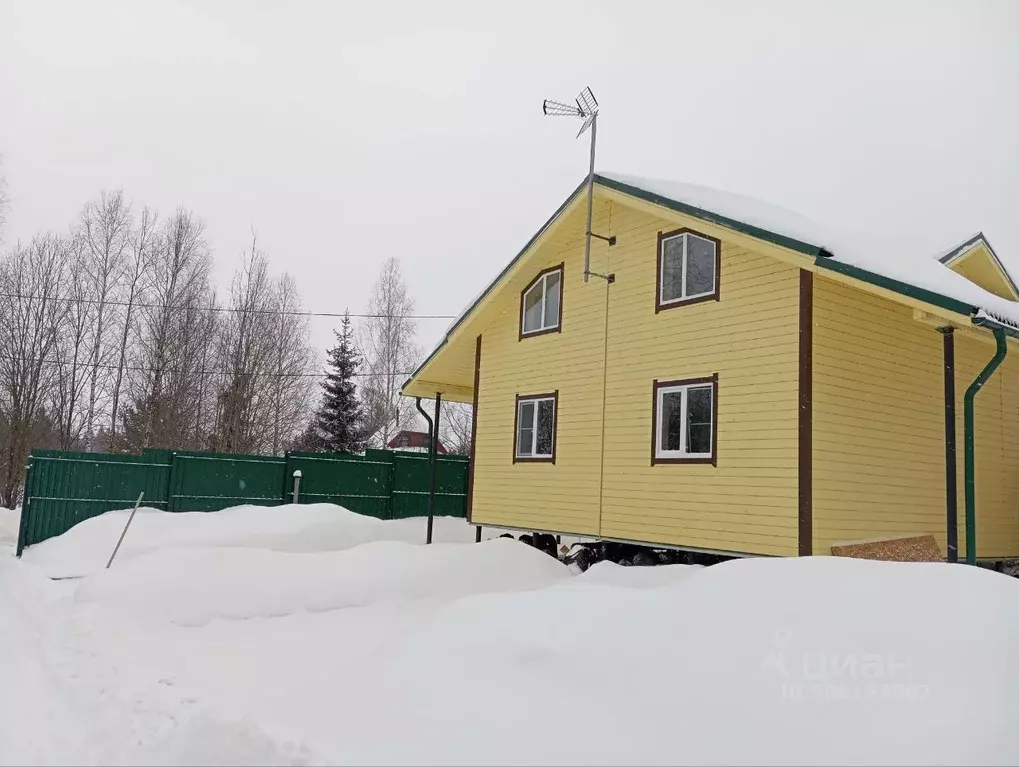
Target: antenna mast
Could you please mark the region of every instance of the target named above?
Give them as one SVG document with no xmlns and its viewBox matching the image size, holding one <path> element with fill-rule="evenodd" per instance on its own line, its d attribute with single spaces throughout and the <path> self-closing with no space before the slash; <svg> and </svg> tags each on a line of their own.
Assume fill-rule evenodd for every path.
<svg viewBox="0 0 1019 767">
<path fill-rule="evenodd" d="M 548 116 L 564 116 L 580 118 L 584 121 L 577 135 L 578 139 L 589 127 L 591 131 L 589 172 L 587 182 L 587 213 L 585 237 L 584 282 L 588 282 L 591 275 L 603 278 L 609 283 L 614 282 L 614 275 L 604 275 L 590 271 L 590 261 L 591 239 L 593 237 L 606 241 L 610 247 L 616 244 L 616 236 L 607 237 L 592 233 L 593 199 L 593 186 L 594 182 L 597 121 L 599 106 L 590 88 L 586 87 L 579 95 L 573 105 L 546 99 L 543 103 L 543 113 Z"/>
</svg>

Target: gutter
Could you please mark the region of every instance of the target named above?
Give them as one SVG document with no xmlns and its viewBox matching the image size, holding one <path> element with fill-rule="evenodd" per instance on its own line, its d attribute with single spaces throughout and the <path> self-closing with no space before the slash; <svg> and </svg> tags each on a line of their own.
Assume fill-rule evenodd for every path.
<svg viewBox="0 0 1019 767">
<path fill-rule="evenodd" d="M 976 395 L 1001 364 L 1007 355 L 1006 328 L 981 312 L 977 312 L 972 321 L 974 325 L 991 329 L 996 342 L 996 350 L 994 355 L 967 388 L 964 397 L 964 459 L 966 563 L 972 565 L 976 565 L 975 496 L 975 460 L 974 405 Z M 1013 329 L 1011 334 L 1016 335 Z"/>
</svg>

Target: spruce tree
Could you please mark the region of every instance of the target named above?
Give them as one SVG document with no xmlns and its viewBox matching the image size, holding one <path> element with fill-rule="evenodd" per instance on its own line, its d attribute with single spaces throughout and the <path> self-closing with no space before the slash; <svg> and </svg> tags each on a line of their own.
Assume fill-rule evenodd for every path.
<svg viewBox="0 0 1019 767">
<path fill-rule="evenodd" d="M 343 319 L 340 331 L 334 331 L 338 344 L 328 351 L 328 370 L 323 384 L 323 398 L 312 424 L 312 441 L 316 449 L 332 452 L 358 452 L 363 449 L 361 405 L 356 396 L 356 386 L 354 379 L 361 361 L 354 344 L 352 327 L 348 310 Z"/>
</svg>

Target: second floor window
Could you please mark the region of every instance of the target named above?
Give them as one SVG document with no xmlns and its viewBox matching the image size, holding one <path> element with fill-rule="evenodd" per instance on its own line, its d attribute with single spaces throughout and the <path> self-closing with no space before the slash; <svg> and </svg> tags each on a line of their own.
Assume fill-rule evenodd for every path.
<svg viewBox="0 0 1019 767">
<path fill-rule="evenodd" d="M 521 294 L 521 337 L 556 331 L 560 329 L 562 313 L 562 285 L 563 265 L 543 271 Z"/>
<path fill-rule="evenodd" d="M 718 277 L 721 243 L 716 239 L 687 230 L 679 230 L 675 232 L 660 235 L 658 259 L 658 290 L 656 310 L 705 300 L 718 299 Z"/>
</svg>

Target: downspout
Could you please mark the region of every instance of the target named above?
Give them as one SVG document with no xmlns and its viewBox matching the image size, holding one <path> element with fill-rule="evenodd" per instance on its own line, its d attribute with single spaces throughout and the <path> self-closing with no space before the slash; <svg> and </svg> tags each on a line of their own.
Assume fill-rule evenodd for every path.
<svg viewBox="0 0 1019 767">
<path fill-rule="evenodd" d="M 976 565 L 975 498 L 975 474 L 974 455 L 975 451 L 974 432 L 974 401 L 976 395 L 1004 360 L 1007 353 L 1005 328 L 978 316 L 972 321 L 978 326 L 990 328 L 996 341 L 996 353 L 965 391 L 964 399 L 964 446 L 966 563 L 972 565 Z"/>
<path fill-rule="evenodd" d="M 432 529 L 433 523 L 434 501 L 435 459 L 435 432 L 433 420 L 421 406 L 421 397 L 415 397 L 416 408 L 428 424 L 428 432 L 430 472 L 429 513 L 426 532 L 426 544 L 432 543 Z M 436 403 L 436 415 L 438 415 L 438 400 Z"/>
<path fill-rule="evenodd" d="M 952 563 L 958 562 L 958 517 L 956 418 L 955 361 L 954 346 L 954 328 L 949 325 L 938 329 L 943 336 L 943 368 L 944 390 L 945 433 L 946 503 L 946 536 L 947 562 Z"/>
</svg>

